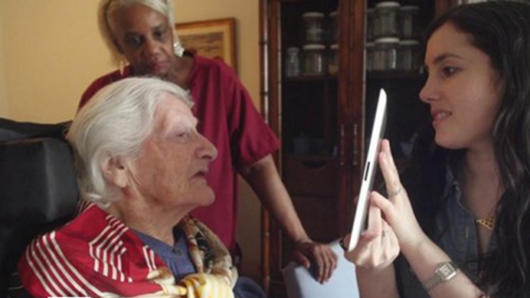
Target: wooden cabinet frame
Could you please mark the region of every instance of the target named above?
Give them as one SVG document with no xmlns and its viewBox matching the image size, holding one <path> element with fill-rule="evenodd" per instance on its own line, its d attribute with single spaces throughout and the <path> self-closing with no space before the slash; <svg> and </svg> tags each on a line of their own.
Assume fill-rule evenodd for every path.
<svg viewBox="0 0 530 298">
<path fill-rule="evenodd" d="M 338 41 L 340 62 L 337 78 L 338 82 L 338 120 L 338 169 L 339 174 L 338 189 L 338 197 L 336 201 L 337 218 L 334 233 L 338 235 L 345 235 L 354 212 L 352 198 L 359 186 L 361 167 L 365 143 L 365 122 L 364 118 L 366 84 L 364 31 L 365 11 L 367 1 L 353 0 L 337 0 L 338 4 L 339 26 L 341 34 Z M 304 2 L 304 0 L 260 0 L 260 55 L 261 77 L 261 108 L 265 118 L 281 140 L 282 136 L 282 69 L 281 64 L 282 56 L 281 7 L 282 3 Z M 263 207 L 261 214 L 262 228 L 262 284 L 268 293 L 276 294 L 279 288 L 283 287 L 281 280 L 283 235 L 280 231 L 280 227 Z M 457 0 L 433 0 L 436 15 L 455 4 Z M 280 150 L 274 155 L 279 171 L 283 172 L 282 156 L 283 152 Z"/>
</svg>

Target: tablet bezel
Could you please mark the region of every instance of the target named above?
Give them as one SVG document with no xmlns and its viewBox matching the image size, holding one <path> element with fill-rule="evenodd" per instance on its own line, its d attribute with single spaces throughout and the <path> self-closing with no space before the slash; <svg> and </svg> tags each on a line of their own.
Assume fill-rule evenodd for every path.
<svg viewBox="0 0 530 298">
<path fill-rule="evenodd" d="M 369 196 L 370 194 L 377 169 L 377 158 L 382 138 L 383 138 L 386 121 L 386 117 L 387 95 L 384 89 L 380 89 L 376 111 L 373 123 L 369 146 L 364 165 L 362 180 L 357 203 L 354 219 L 350 236 L 350 241 L 348 247 L 348 251 L 353 250 L 357 244 L 361 233 L 365 226 L 366 216 L 368 209 Z"/>
</svg>

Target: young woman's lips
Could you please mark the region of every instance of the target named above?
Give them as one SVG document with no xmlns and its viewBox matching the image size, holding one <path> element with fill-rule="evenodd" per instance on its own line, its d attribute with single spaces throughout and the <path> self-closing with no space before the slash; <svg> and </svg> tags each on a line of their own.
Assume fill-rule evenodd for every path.
<svg viewBox="0 0 530 298">
<path fill-rule="evenodd" d="M 433 127 L 435 127 L 435 128 L 440 125 L 440 123 L 444 121 L 446 119 L 451 116 L 451 113 L 447 111 L 433 111 L 431 114 L 433 120 L 432 123 Z"/>
</svg>

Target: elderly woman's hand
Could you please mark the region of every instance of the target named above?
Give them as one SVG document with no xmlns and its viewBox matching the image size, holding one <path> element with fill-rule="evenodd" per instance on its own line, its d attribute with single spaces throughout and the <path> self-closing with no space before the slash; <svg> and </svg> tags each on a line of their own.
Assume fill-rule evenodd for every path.
<svg viewBox="0 0 530 298">
<path fill-rule="evenodd" d="M 309 239 L 304 241 L 298 241 L 295 245 L 293 253 L 294 259 L 300 264 L 309 269 L 312 261 L 317 268 L 315 268 L 316 278 L 320 283 L 326 282 L 331 276 L 337 265 L 337 257 L 330 247 L 326 244 L 318 243 Z"/>
<path fill-rule="evenodd" d="M 400 250 L 398 241 L 396 235 L 390 226 L 382 216 L 380 209 L 372 204 L 370 204 L 368 218 L 368 226 L 366 230 L 362 232 L 357 245 L 353 250 L 349 251 L 345 247 L 345 257 L 356 265 L 368 269 L 382 269 L 392 264 L 392 263 L 398 255 Z M 347 235 L 343 242 L 348 244 L 350 236 Z M 373 192 L 372 197 L 376 194 Z"/>
</svg>

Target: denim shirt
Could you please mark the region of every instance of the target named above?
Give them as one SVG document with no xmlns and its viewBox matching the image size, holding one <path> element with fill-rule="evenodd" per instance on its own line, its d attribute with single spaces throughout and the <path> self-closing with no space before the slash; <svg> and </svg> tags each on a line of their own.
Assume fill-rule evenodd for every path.
<svg viewBox="0 0 530 298">
<path fill-rule="evenodd" d="M 479 253 L 477 229 L 475 222 L 475 218 L 462 202 L 462 192 L 459 184 L 449 167 L 446 173 L 446 184 L 443 195 L 444 201 L 442 208 L 435 218 L 435 230 L 433 235 L 437 235 L 433 240 L 471 280 L 476 280 L 478 274 L 477 261 L 479 257 Z M 426 298 L 430 297 L 416 277 L 405 258 L 401 256 L 395 261 L 396 278 L 401 298 Z M 495 246 L 495 240 L 492 234 L 489 246 L 490 252 Z"/>
</svg>

